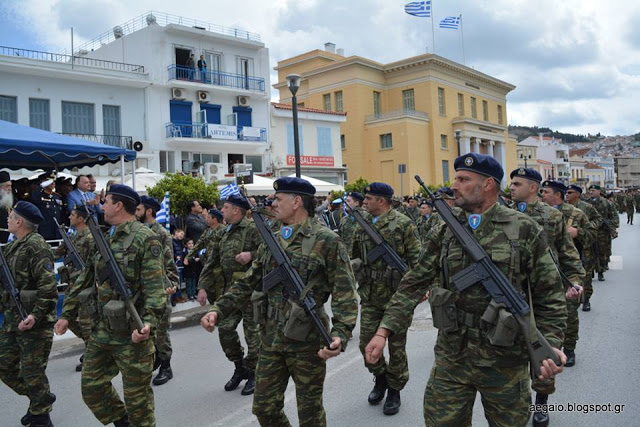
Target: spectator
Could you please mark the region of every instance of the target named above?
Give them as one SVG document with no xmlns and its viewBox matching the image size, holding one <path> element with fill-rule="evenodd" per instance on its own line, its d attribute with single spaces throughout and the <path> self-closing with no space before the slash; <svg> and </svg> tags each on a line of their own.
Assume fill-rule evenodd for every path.
<svg viewBox="0 0 640 427">
<path fill-rule="evenodd" d="M 188 263 L 184 265 L 183 271 L 183 275 L 185 279 L 187 295 L 189 301 L 195 301 L 196 299 L 197 284 L 202 267 L 200 255 L 196 253 L 193 257 L 188 260 Z M 187 239 L 185 251 L 187 253 L 194 248 L 194 241 L 191 239 Z"/>
<path fill-rule="evenodd" d="M 8 216 L 10 211 L 14 205 L 14 197 L 12 189 L 12 184 L 9 173 L 1 170 L 0 175 L 0 229 L 7 230 L 8 224 Z M 8 231 L 4 231 L 0 230 L 0 243 L 6 243 L 8 239 L 9 235 Z"/>
<path fill-rule="evenodd" d="M 33 202 L 38 208 L 45 219 L 38 225 L 38 233 L 42 235 L 45 240 L 56 240 L 61 238 L 55 220 L 62 222 L 61 214 L 62 212 L 62 200 L 54 193 L 55 187 L 54 177 L 50 177 L 39 184 L 42 190 L 33 198 Z"/>
<path fill-rule="evenodd" d="M 203 209 L 200 204 L 197 200 L 191 200 L 187 205 L 187 209 L 189 213 L 186 218 L 186 226 L 187 230 L 186 235 L 188 238 L 193 239 L 196 244 L 202 234 L 208 227 L 205 219 L 203 215 Z"/>
<path fill-rule="evenodd" d="M 171 302 L 172 306 L 176 306 L 176 302 L 184 302 L 182 295 L 183 272 L 184 266 L 183 262 L 184 258 L 186 252 L 183 243 L 185 237 L 185 233 L 183 229 L 177 228 L 174 231 L 172 240 L 174 257 L 174 261 L 178 270 L 179 274 L 179 285 L 176 293 L 171 296 Z"/>
<path fill-rule="evenodd" d="M 200 72 L 200 74 L 202 82 L 206 83 L 207 81 L 207 64 L 205 60 L 203 55 L 200 55 L 200 59 L 197 62 L 197 66 Z"/>
<path fill-rule="evenodd" d="M 195 63 L 194 54 L 191 54 L 188 60 L 187 61 L 186 65 L 188 69 L 188 76 L 189 80 L 193 80 L 193 77 L 195 73 Z"/>
<path fill-rule="evenodd" d="M 67 195 L 67 209 L 70 214 L 76 206 L 81 206 L 86 203 L 95 214 L 101 212 L 101 208 L 100 199 L 91 190 L 91 181 L 89 177 L 85 175 L 79 175 L 76 179 L 76 188 Z"/>
</svg>

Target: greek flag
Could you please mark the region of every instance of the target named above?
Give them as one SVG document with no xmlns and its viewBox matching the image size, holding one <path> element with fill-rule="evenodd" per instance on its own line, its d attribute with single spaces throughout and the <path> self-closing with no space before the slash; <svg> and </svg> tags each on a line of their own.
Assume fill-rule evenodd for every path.
<svg viewBox="0 0 640 427">
<path fill-rule="evenodd" d="M 460 24 L 460 17 L 458 16 L 449 16 L 440 21 L 439 27 L 441 28 L 452 29 L 458 29 Z"/>
<path fill-rule="evenodd" d="M 226 199 L 230 196 L 235 194 L 239 196 L 240 192 L 236 183 L 231 183 L 223 188 L 220 193 L 220 196 L 222 200 Z"/>
<path fill-rule="evenodd" d="M 421 17 L 431 17 L 431 0 L 427 0 L 429 1 L 411 2 L 406 4 L 404 9 L 406 13 L 414 16 Z"/>
<path fill-rule="evenodd" d="M 161 203 L 161 208 L 156 214 L 156 221 L 159 223 L 169 223 L 170 207 L 170 197 L 169 192 L 166 192 L 164 197 Z"/>
</svg>

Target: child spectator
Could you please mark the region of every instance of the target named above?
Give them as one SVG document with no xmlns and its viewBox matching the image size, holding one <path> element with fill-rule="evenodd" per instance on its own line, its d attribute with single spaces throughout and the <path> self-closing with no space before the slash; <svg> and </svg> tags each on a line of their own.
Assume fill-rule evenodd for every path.
<svg viewBox="0 0 640 427">
<path fill-rule="evenodd" d="M 172 295 L 171 302 L 173 307 L 178 302 L 183 302 L 186 300 L 182 297 L 183 271 L 184 267 L 183 262 L 186 251 L 183 243 L 185 236 L 185 231 L 177 227 L 174 231 L 172 240 L 173 246 L 174 258 L 179 274 L 179 285 L 176 293 Z"/>
<path fill-rule="evenodd" d="M 197 284 L 202 267 L 199 253 L 196 253 L 193 257 L 185 261 L 183 271 L 183 275 L 185 279 L 187 294 L 189 301 L 196 301 L 196 296 Z M 190 252 L 194 247 L 194 243 L 193 239 L 188 239 L 186 242 L 186 253 Z"/>
</svg>

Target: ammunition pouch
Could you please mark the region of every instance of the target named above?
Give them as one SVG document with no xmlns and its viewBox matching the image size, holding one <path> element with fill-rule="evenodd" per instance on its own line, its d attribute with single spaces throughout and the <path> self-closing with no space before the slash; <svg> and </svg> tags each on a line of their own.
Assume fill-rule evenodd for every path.
<svg viewBox="0 0 640 427">
<path fill-rule="evenodd" d="M 251 301 L 253 313 L 253 317 L 254 321 L 257 325 L 263 326 L 266 324 L 267 316 L 267 301 L 266 294 L 261 291 L 254 291 L 251 295 Z"/>
<path fill-rule="evenodd" d="M 310 316 L 308 316 L 303 308 L 295 302 L 289 302 L 290 307 L 285 316 L 285 322 L 283 331 L 284 337 L 295 341 L 306 342 L 310 333 L 314 328 L 314 323 Z M 317 310 L 318 315 L 322 321 L 326 328 L 328 328 L 328 320 L 323 308 L 318 305 Z"/>
<path fill-rule="evenodd" d="M 78 300 L 80 304 L 83 308 L 89 317 L 93 319 L 97 318 L 99 314 L 97 299 L 97 292 L 95 286 L 91 286 L 81 291 L 78 295 Z"/>
<path fill-rule="evenodd" d="M 115 331 L 131 331 L 133 328 L 129 324 L 130 320 L 130 316 L 128 315 L 124 301 L 120 300 L 110 300 L 103 308 L 103 316 L 110 330 Z"/>
<path fill-rule="evenodd" d="M 38 290 L 20 290 L 20 301 L 23 307 L 28 314 L 32 312 L 34 307 L 38 300 Z"/>
<path fill-rule="evenodd" d="M 453 332 L 458 330 L 458 311 L 455 304 L 458 298 L 458 294 L 441 287 L 433 287 L 430 292 L 429 301 L 431 308 L 434 327 L 444 332 Z"/>
<path fill-rule="evenodd" d="M 69 271 L 67 267 L 63 265 L 64 266 L 59 267 L 57 271 L 60 277 L 60 283 L 62 283 L 71 284 L 71 280 Z"/>
<path fill-rule="evenodd" d="M 499 304 L 492 300 L 481 317 L 481 321 L 485 326 L 487 331 L 486 335 L 491 345 L 505 347 L 510 347 L 514 345 L 519 329 L 519 324 L 511 312 L 507 310 L 504 304 Z"/>
</svg>

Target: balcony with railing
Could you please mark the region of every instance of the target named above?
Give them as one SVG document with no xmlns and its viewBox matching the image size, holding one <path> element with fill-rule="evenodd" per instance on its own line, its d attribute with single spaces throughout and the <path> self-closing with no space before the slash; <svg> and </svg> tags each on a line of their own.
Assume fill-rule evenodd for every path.
<svg viewBox="0 0 640 427">
<path fill-rule="evenodd" d="M 376 113 L 378 114 L 367 115 L 365 119 L 365 123 L 376 122 L 376 121 L 396 119 L 397 118 L 414 118 L 422 120 L 429 120 L 428 113 L 419 111 L 412 109 L 401 109 L 399 110 L 395 110 L 384 112 Z"/>
<path fill-rule="evenodd" d="M 265 79 L 260 77 L 249 76 L 238 74 L 227 73 L 216 71 L 212 71 L 202 72 L 198 69 L 173 64 L 168 67 L 168 80 L 175 80 L 199 83 L 210 85 L 227 87 L 247 90 L 265 92 Z"/>
<path fill-rule="evenodd" d="M 63 132 L 60 134 L 64 135 L 74 137 L 85 140 L 102 144 L 132 150 L 132 136 L 112 135 L 81 134 L 77 133 L 67 133 Z"/>
<path fill-rule="evenodd" d="M 187 122 L 170 122 L 165 125 L 165 134 L 166 138 L 210 139 L 217 140 L 238 141 L 255 142 L 262 143 L 267 141 L 267 137 L 266 128 L 214 124 Z"/>
</svg>

